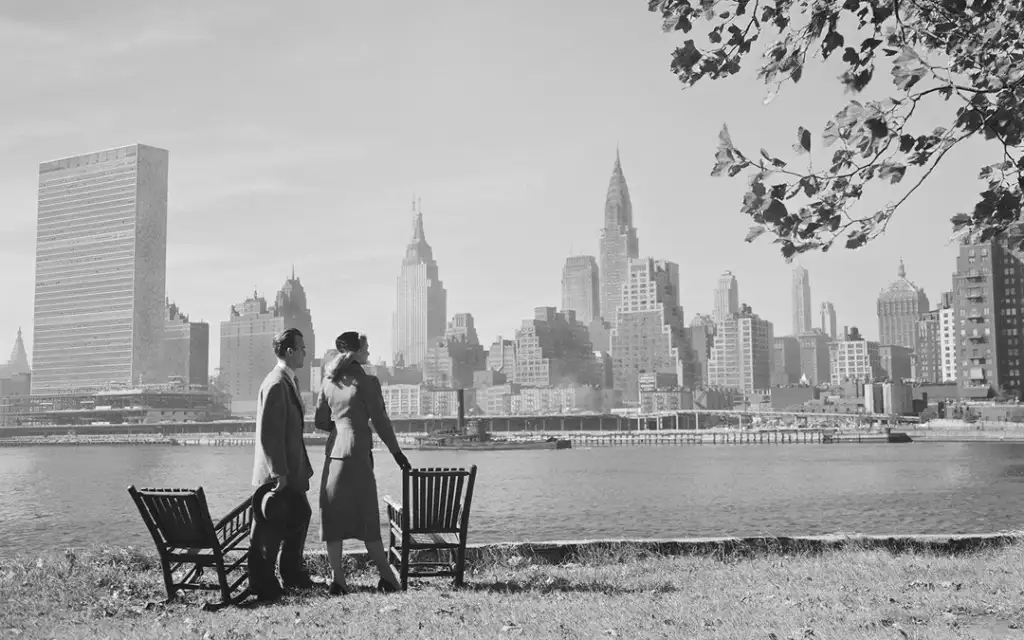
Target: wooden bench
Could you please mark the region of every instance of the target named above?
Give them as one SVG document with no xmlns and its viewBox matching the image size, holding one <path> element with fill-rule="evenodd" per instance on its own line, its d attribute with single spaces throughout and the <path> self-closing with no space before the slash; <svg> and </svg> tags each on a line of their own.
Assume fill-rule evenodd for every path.
<svg viewBox="0 0 1024 640">
<path fill-rule="evenodd" d="M 384 497 L 389 523 L 389 562 L 398 569 L 403 591 L 407 589 L 409 577 L 452 576 L 456 587 L 464 584 L 465 561 L 469 516 L 477 469 L 474 464 L 470 469 L 444 468 L 411 469 L 403 471 L 402 502 L 398 503 L 389 496 Z M 411 552 L 433 551 L 436 558 L 430 561 L 411 561 Z"/>
<path fill-rule="evenodd" d="M 248 596 L 248 573 L 249 539 L 253 516 L 250 498 L 239 504 L 215 524 L 211 519 L 203 489 L 136 489 L 133 484 L 128 490 L 156 545 L 160 558 L 164 581 L 169 601 L 174 600 L 179 590 L 220 590 L 221 602 L 204 604 L 204 610 L 215 610 L 230 604 L 237 604 Z M 203 580 L 204 568 L 215 568 L 217 581 L 214 585 Z M 181 571 L 185 572 L 180 581 L 175 581 L 174 576 Z"/>
</svg>

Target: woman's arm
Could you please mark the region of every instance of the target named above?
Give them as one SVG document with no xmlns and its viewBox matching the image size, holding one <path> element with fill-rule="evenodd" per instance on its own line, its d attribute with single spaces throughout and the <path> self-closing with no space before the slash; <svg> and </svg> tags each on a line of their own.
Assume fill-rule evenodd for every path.
<svg viewBox="0 0 1024 640">
<path fill-rule="evenodd" d="M 392 454 L 401 453 L 401 448 L 395 435 L 392 423 L 387 415 L 381 386 L 378 378 L 374 376 L 367 376 L 367 397 L 366 401 L 369 414 L 374 429 L 384 444 Z"/>
<path fill-rule="evenodd" d="M 322 431 L 329 432 L 335 430 L 335 425 L 332 419 L 332 413 L 331 408 L 322 388 L 318 395 L 315 409 L 314 422 L 315 428 Z"/>
</svg>

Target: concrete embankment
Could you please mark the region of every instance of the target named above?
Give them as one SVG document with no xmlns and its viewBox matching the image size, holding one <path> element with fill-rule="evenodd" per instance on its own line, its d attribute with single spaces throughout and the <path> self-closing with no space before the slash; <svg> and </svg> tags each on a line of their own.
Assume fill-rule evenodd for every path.
<svg viewBox="0 0 1024 640">
<path fill-rule="evenodd" d="M 969 426 L 941 427 L 896 428 L 889 434 L 859 430 L 820 430 L 800 429 L 778 430 L 711 430 L 592 432 L 555 431 L 522 433 L 501 433 L 494 436 L 514 442 L 533 442 L 553 437 L 572 441 L 572 448 L 635 446 L 788 444 L 913 442 L 922 443 L 963 442 L 1024 443 L 1024 427 L 998 427 L 986 425 L 982 427 Z M 253 432 L 137 433 L 88 433 L 86 428 L 80 428 L 74 433 L 21 435 L 18 429 L 0 429 L 0 446 L 83 445 L 158 445 L 253 446 Z M 405 448 L 416 449 L 415 436 L 424 434 L 399 434 L 399 440 Z M 305 439 L 308 446 L 323 445 L 326 436 L 307 432 Z"/>
<path fill-rule="evenodd" d="M 926 427 L 902 430 L 916 442 L 926 443 L 931 442 L 961 443 L 980 442 L 1024 443 L 1024 428 L 1018 427 L 999 428 L 986 426 L 982 427 L 964 426 L 966 427 Z"/>
<path fill-rule="evenodd" d="M 508 563 L 513 566 L 521 564 L 559 564 L 584 560 L 589 556 L 610 557 L 620 556 L 625 559 L 649 556 L 675 556 L 684 555 L 726 557 L 747 557 L 761 555 L 809 554 L 857 549 L 889 551 L 893 553 L 930 552 L 945 554 L 967 553 L 1003 547 L 1024 542 L 1024 531 L 969 534 L 871 535 L 828 535 L 773 537 L 713 537 L 666 539 L 612 539 L 468 544 L 466 552 L 467 563 L 474 564 Z M 368 562 L 365 551 L 345 552 L 360 566 Z M 325 560 L 323 551 L 309 550 L 307 556 Z"/>
</svg>

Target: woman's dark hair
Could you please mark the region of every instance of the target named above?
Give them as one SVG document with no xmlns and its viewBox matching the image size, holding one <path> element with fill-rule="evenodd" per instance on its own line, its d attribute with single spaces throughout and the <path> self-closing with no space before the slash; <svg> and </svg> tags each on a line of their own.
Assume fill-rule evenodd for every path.
<svg viewBox="0 0 1024 640">
<path fill-rule="evenodd" d="M 302 333 L 296 328 L 288 328 L 276 334 L 273 340 L 273 348 L 275 355 L 281 358 L 285 357 L 289 348 L 295 349 L 296 343 L 296 339 L 302 337 Z"/>
<path fill-rule="evenodd" d="M 355 360 L 355 356 L 367 341 L 366 335 L 353 331 L 347 331 L 336 338 L 335 345 L 339 353 L 326 367 L 327 372 L 326 377 L 330 380 L 336 380 L 340 378 Z"/>
<path fill-rule="evenodd" d="M 338 336 L 335 341 L 335 347 L 340 352 L 350 351 L 355 352 L 361 348 L 362 344 L 366 340 L 365 336 L 355 331 L 347 331 Z"/>
</svg>

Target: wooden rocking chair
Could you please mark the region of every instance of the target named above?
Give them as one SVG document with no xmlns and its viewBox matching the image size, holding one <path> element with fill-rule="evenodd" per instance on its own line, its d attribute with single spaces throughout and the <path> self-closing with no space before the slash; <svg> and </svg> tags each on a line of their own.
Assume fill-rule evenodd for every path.
<svg viewBox="0 0 1024 640">
<path fill-rule="evenodd" d="M 403 590 L 407 590 L 409 577 L 427 577 L 452 576 L 456 587 L 463 586 L 469 516 L 477 469 L 474 464 L 469 470 L 450 468 L 430 468 L 403 470 L 402 504 L 398 504 L 389 496 L 384 496 L 389 522 L 389 563 L 398 569 Z M 410 562 L 410 553 L 430 550 L 435 558 L 431 561 Z M 441 560 L 444 555 L 448 561 Z"/>
<path fill-rule="evenodd" d="M 159 554 L 168 601 L 172 601 L 179 590 L 220 590 L 221 600 L 217 603 L 206 602 L 203 610 L 215 610 L 244 600 L 249 594 L 247 582 L 249 546 L 241 546 L 249 540 L 253 517 L 250 497 L 241 503 L 214 525 L 211 519 L 203 489 L 136 489 L 133 484 L 128 490 L 153 538 Z M 215 568 L 217 575 L 217 584 L 211 584 L 202 579 L 205 567 Z M 175 583 L 174 574 L 180 571 L 186 571 L 181 580 Z"/>
</svg>

